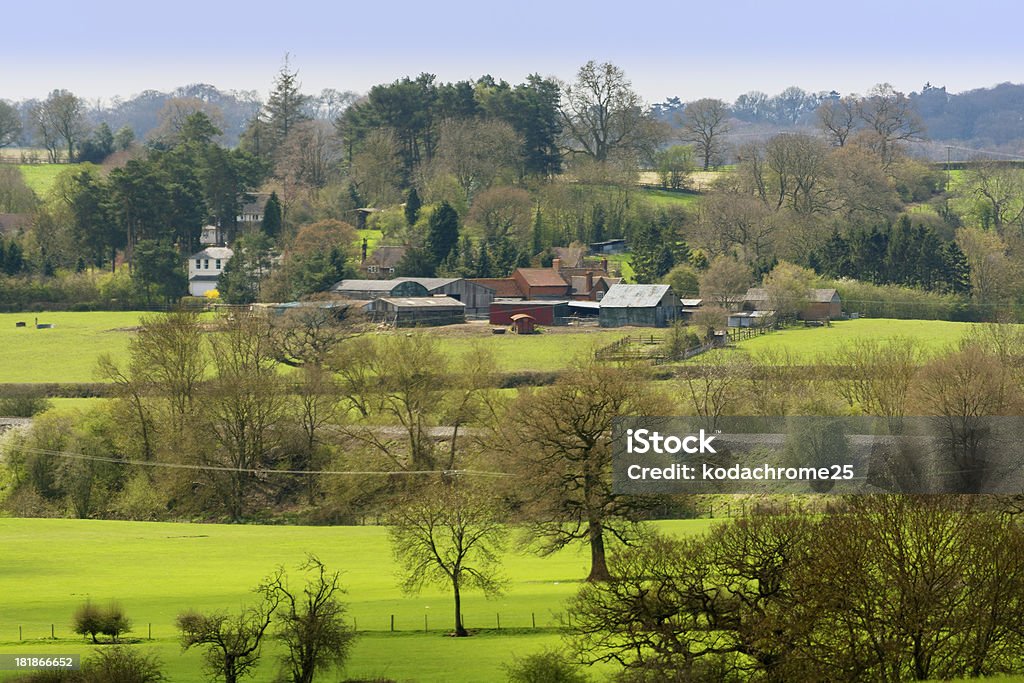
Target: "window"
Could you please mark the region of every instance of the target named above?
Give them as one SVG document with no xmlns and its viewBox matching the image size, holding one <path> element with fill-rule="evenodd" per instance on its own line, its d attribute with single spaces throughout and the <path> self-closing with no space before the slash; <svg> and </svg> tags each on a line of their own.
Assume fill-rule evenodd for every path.
<svg viewBox="0 0 1024 683">
<path fill-rule="evenodd" d="M 203 269 L 209 269 L 209 259 L 204 259 L 203 264 Z"/>
<path fill-rule="evenodd" d="M 200 269 L 201 265 L 201 261 L 200 259 L 196 259 L 195 262 L 195 268 L 196 270 Z"/>
<path fill-rule="evenodd" d="M 215 269 L 220 270 L 222 266 L 221 265 L 221 259 L 216 259 L 215 262 Z"/>
<path fill-rule="evenodd" d="M 367 272 L 370 273 L 377 273 L 378 271 L 378 267 L 374 265 L 371 265 L 367 267 Z"/>
</svg>

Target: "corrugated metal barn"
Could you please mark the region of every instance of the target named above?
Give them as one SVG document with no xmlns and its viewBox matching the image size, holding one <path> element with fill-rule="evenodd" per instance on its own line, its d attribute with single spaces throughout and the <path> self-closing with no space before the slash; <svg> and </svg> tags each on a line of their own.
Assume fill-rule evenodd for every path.
<svg viewBox="0 0 1024 683">
<path fill-rule="evenodd" d="M 340 281 L 331 288 L 331 292 L 352 299 L 375 299 L 383 297 L 422 297 L 429 296 L 427 289 L 420 283 L 412 281 L 353 279 Z"/>
<path fill-rule="evenodd" d="M 619 327 L 628 325 L 650 327 L 667 327 L 680 317 L 681 302 L 668 285 L 648 285 L 616 284 L 611 287 L 600 302 L 600 312 L 599 319 L 601 327 Z"/>
<path fill-rule="evenodd" d="M 493 301 L 490 307 L 489 322 L 494 325 L 512 325 L 511 316 L 518 314 L 527 314 L 534 318 L 537 325 L 549 325 L 564 324 L 570 313 L 568 301 L 528 300 L 512 300 L 508 301 Z"/>
<path fill-rule="evenodd" d="M 367 303 L 364 307 L 371 320 L 401 327 L 436 326 L 465 323 L 465 305 L 451 297 L 439 296 L 437 297 L 382 297 Z"/>
<path fill-rule="evenodd" d="M 433 278 L 403 277 L 394 279 L 398 281 L 412 281 L 423 285 L 431 296 L 444 295 L 452 298 L 465 304 L 465 314 L 473 316 L 484 316 L 489 314 L 490 305 L 496 294 L 495 289 L 476 282 L 461 278 Z"/>
</svg>

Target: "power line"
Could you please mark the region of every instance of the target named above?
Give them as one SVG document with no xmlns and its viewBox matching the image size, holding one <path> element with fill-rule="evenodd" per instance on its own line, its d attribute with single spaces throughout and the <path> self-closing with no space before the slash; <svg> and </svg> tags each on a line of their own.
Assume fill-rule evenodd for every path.
<svg viewBox="0 0 1024 683">
<path fill-rule="evenodd" d="M 63 451 L 25 447 L 17 447 L 19 451 L 70 459 L 110 463 L 115 464 L 185 470 L 226 472 L 252 474 L 315 475 L 367 476 L 378 475 L 384 476 L 399 475 L 423 475 L 430 474 L 511 477 L 518 476 L 508 473 L 463 469 L 439 470 L 360 471 L 318 470 L 285 470 L 254 468 L 240 468 L 220 466 L 146 461 L 118 458 L 111 456 L 91 455 Z"/>
</svg>

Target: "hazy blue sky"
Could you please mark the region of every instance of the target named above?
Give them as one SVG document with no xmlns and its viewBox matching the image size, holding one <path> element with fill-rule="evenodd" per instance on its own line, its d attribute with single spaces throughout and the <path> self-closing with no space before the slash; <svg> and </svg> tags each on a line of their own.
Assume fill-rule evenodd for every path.
<svg viewBox="0 0 1024 683">
<path fill-rule="evenodd" d="M 648 101 L 712 96 L 730 100 L 753 88 L 773 94 L 792 84 L 814 91 L 862 92 L 884 80 L 905 91 L 919 90 L 926 80 L 955 92 L 1007 81 L 1024 82 L 1024 54 L 1020 33 L 1024 10 L 1019 2 L 944 0 L 921 2 L 862 0 L 858 2 L 808 1 L 656 2 L 420 2 L 373 0 L 354 2 L 174 0 L 156 3 L 49 0 L 37 3 L 15 0 L 3 9 L 0 36 L 0 98 L 42 97 L 53 88 L 65 88 L 87 98 L 129 97 L 145 89 L 168 90 L 187 83 L 206 82 L 223 89 L 253 89 L 265 97 L 285 52 L 289 52 L 307 93 L 326 87 L 363 92 L 374 84 L 427 70 L 445 82 L 488 74 L 516 83 L 532 72 L 569 79 L 587 59 L 616 62 Z"/>
</svg>

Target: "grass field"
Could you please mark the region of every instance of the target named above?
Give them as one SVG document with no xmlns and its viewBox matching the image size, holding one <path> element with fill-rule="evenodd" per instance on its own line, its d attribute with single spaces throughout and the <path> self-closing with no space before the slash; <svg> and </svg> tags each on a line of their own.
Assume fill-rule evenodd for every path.
<svg viewBox="0 0 1024 683">
<path fill-rule="evenodd" d="M 460 336 L 448 336 L 442 331 L 442 348 L 454 355 L 469 353 L 478 345 L 493 352 L 499 371 L 553 371 L 563 369 L 577 357 L 590 354 L 596 349 L 609 344 L 631 333 L 635 334 L 637 330 L 611 330 L 592 327 L 583 328 L 570 332 L 563 328 L 536 335 L 491 335 L 490 326 L 483 326 L 476 334 Z"/>
<path fill-rule="evenodd" d="M 834 322 L 831 327 L 810 328 L 794 327 L 739 342 L 738 347 L 748 352 L 755 353 L 768 348 L 786 350 L 802 360 L 810 361 L 818 356 L 835 352 L 857 339 L 866 338 L 882 339 L 897 336 L 914 339 L 927 350 L 936 351 L 955 343 L 980 324 L 927 320 L 863 319 Z"/>
<path fill-rule="evenodd" d="M 103 353 L 108 353 L 116 359 L 125 357 L 132 328 L 137 326 L 142 312 L 27 312 L 0 315 L 0 383 L 13 382 L 95 382 L 96 359 Z M 53 323 L 53 329 L 35 329 L 34 322 L 38 317 L 39 323 Z M 17 321 L 27 322 L 26 327 L 21 328 L 14 326 Z"/>
<path fill-rule="evenodd" d="M 71 613 L 87 598 L 101 603 L 116 598 L 136 625 L 132 637 L 142 639 L 139 648 L 153 648 L 166 664 L 171 681 L 200 681 L 198 653 L 179 653 L 173 619 L 183 608 L 236 610 L 251 599 L 250 589 L 280 564 L 292 568 L 313 551 L 331 568 L 343 571 L 350 614 L 362 634 L 346 671 L 347 676 L 386 675 L 401 681 L 500 681 L 502 664 L 512 657 L 559 645 L 564 601 L 574 594 L 588 567 L 589 553 L 571 549 L 543 559 L 526 552 L 513 533 L 503 564 L 509 582 L 505 596 L 489 601 L 476 592 L 465 595 L 463 606 L 467 626 L 478 634 L 463 640 L 445 637 L 452 624 L 450 594 L 434 589 L 415 597 L 403 596 L 396 587 L 395 567 L 384 527 L 274 527 L 41 519 L 0 519 L 0 607 L 0 653 L 89 653 L 91 645 L 70 632 Z M 706 520 L 658 523 L 663 531 L 680 534 L 700 533 L 712 523 Z M 270 650 L 254 681 L 271 682 Z M 397 634 L 388 633 L 393 613 Z M 57 641 L 48 640 L 52 623 Z M 151 623 L 153 642 L 146 641 Z M 20 625 L 25 642 L 17 640 Z M 500 613 L 502 631 L 496 630 Z"/>
<path fill-rule="evenodd" d="M 689 207 L 694 205 L 700 201 L 700 196 L 696 194 L 675 192 L 667 190 L 644 188 L 640 194 L 657 207 L 669 207 L 674 206 Z"/>
<path fill-rule="evenodd" d="M 43 198 L 48 192 L 53 185 L 58 175 L 69 168 L 73 168 L 75 164 L 21 164 L 19 167 L 26 184 L 35 192 L 38 197 Z"/>
</svg>

